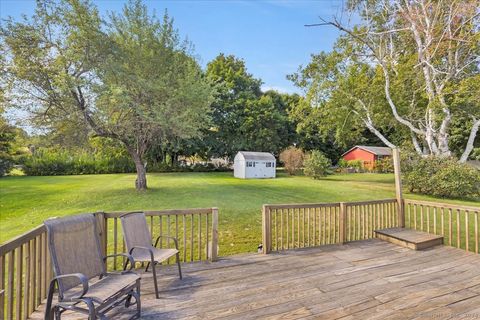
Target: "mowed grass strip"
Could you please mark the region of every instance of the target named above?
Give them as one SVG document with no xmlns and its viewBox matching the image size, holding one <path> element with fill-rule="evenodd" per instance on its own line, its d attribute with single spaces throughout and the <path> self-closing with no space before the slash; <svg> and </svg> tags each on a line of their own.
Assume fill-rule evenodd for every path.
<svg viewBox="0 0 480 320">
<path fill-rule="evenodd" d="M 255 251 L 261 242 L 261 209 L 263 204 L 298 203 L 309 203 L 372 200 L 395 197 L 393 174 L 336 174 L 317 181 L 303 176 L 288 176 L 282 173 L 275 179 L 255 180 L 244 180 L 234 178 L 231 172 L 225 173 L 148 173 L 148 183 L 149 189 L 145 192 L 137 192 L 134 188 L 135 174 L 127 174 L 33 177 L 8 177 L 0 179 L 0 244 L 40 224 L 47 218 L 88 212 L 107 211 L 173 209 L 207 207 L 219 207 L 219 235 L 220 255 L 224 255 Z M 423 196 L 406 194 L 411 199 L 435 201 L 478 206 L 478 201 L 466 201 L 446 200 Z"/>
</svg>

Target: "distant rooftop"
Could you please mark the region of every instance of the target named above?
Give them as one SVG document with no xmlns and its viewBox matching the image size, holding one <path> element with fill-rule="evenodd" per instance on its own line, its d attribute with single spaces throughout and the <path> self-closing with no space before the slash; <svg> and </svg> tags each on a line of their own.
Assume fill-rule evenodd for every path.
<svg viewBox="0 0 480 320">
<path fill-rule="evenodd" d="M 275 161 L 275 157 L 270 153 L 266 152 L 256 152 L 242 151 L 237 152 L 243 156 L 245 160 L 250 160 L 269 161 Z"/>
<path fill-rule="evenodd" d="M 366 151 L 379 156 L 391 156 L 392 154 L 392 149 L 388 147 L 367 146 L 362 146 L 358 145 L 353 147 L 343 154 L 342 155 L 342 156 L 348 153 L 356 148 L 358 148 Z"/>
</svg>

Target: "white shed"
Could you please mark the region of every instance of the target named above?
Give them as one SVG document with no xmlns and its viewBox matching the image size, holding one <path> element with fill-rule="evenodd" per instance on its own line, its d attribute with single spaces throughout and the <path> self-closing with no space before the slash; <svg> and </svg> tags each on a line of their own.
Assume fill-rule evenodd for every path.
<svg viewBox="0 0 480 320">
<path fill-rule="evenodd" d="M 264 152 L 255 152 L 239 151 L 236 155 L 234 159 L 234 176 L 238 178 L 248 179 L 249 178 L 275 178 L 276 174 L 276 160 L 274 156 L 270 153 Z"/>
</svg>

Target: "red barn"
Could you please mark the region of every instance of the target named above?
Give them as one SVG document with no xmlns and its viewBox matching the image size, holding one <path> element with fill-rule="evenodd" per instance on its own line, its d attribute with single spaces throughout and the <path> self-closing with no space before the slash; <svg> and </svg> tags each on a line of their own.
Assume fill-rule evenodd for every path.
<svg viewBox="0 0 480 320">
<path fill-rule="evenodd" d="M 392 150 L 387 147 L 363 146 L 355 146 L 343 154 L 342 158 L 347 161 L 352 160 L 359 160 L 363 161 L 364 168 L 373 168 L 375 161 L 379 160 L 383 158 L 392 156 Z"/>
</svg>

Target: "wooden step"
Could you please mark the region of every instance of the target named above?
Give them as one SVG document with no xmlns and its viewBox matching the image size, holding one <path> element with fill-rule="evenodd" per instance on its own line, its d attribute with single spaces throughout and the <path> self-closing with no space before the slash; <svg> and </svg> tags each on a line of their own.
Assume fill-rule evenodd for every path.
<svg viewBox="0 0 480 320">
<path fill-rule="evenodd" d="M 375 230 L 375 236 L 380 239 L 390 242 L 394 244 L 409 248 L 415 250 L 420 250 L 443 244 L 443 236 L 436 235 L 410 229 L 402 228 L 389 228 L 387 229 Z"/>
</svg>

